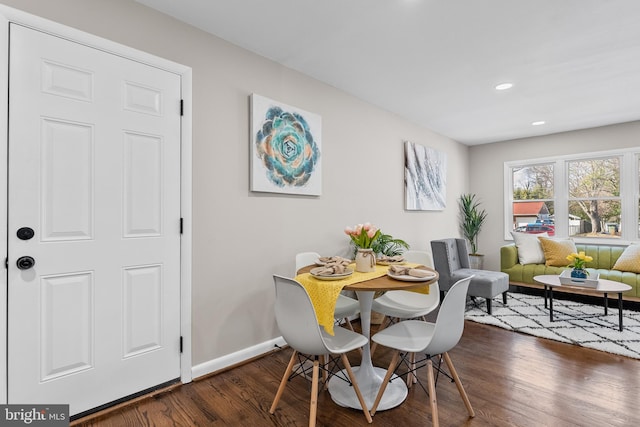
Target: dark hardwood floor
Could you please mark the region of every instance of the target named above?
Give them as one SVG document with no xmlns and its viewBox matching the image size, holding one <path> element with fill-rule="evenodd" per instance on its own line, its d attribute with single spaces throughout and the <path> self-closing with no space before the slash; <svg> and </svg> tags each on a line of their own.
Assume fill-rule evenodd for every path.
<svg viewBox="0 0 640 427">
<path fill-rule="evenodd" d="M 523 427 L 560 426 L 640 426 L 640 361 L 521 334 L 467 321 L 461 342 L 450 353 L 476 413 L 475 418 L 470 419 L 454 384 L 441 376 L 437 386 L 440 426 L 516 426 Z M 74 421 L 74 426 L 307 426 L 309 413 L 309 382 L 299 376 L 292 380 L 285 391 L 275 415 L 270 415 L 268 411 L 291 353 L 287 348 L 240 366 L 111 410 Z M 397 408 L 375 413 L 373 426 L 431 426 L 431 416 L 427 395 L 417 386 L 411 389 L 405 402 Z M 317 426 L 368 426 L 362 412 L 337 406 L 326 391 L 321 391 L 318 401 Z M 387 367 L 391 351 L 379 347 L 373 358 L 377 365 Z M 358 364 L 359 354 L 355 352 L 349 357 L 353 364 Z M 419 377 L 426 384 L 425 369 L 419 371 Z"/>
</svg>

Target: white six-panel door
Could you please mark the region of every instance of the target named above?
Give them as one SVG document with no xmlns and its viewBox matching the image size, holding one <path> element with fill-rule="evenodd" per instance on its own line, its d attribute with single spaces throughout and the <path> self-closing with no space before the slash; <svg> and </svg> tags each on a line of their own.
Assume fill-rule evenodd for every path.
<svg viewBox="0 0 640 427">
<path fill-rule="evenodd" d="M 73 415 L 151 387 L 180 377 L 180 76 L 153 67 L 31 29 L 10 24 L 8 244 L 8 403 L 69 403 Z M 17 234 L 20 228 L 32 228 L 34 237 L 23 240 Z M 22 257 L 32 257 L 36 264 L 23 263 L 21 270 L 16 263 Z"/>
</svg>

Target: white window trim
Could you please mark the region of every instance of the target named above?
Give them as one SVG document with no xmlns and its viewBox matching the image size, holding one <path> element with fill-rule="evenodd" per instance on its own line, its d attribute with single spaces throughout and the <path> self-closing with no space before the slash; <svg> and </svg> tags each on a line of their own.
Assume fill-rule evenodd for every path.
<svg viewBox="0 0 640 427">
<path fill-rule="evenodd" d="M 504 162 L 504 192 L 505 196 L 504 211 L 504 240 L 514 240 L 511 234 L 513 215 L 513 176 L 511 172 L 512 168 L 520 166 L 533 166 L 543 164 L 554 164 L 554 217 L 559 218 L 566 218 L 568 214 L 568 169 L 565 162 L 572 160 L 587 160 L 605 157 L 621 156 L 620 167 L 620 193 L 622 220 L 621 226 L 622 234 L 619 238 L 596 238 L 572 237 L 576 242 L 586 244 L 601 244 L 625 246 L 633 242 L 638 242 L 638 222 L 639 180 L 640 147 L 585 153 L 571 155 L 557 156 Z M 565 221 L 555 223 L 555 237 L 568 237 L 568 227 Z"/>
</svg>

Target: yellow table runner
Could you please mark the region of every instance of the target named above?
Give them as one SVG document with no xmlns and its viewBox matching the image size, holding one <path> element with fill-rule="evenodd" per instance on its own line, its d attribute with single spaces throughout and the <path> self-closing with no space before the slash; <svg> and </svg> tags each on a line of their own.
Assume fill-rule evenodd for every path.
<svg viewBox="0 0 640 427">
<path fill-rule="evenodd" d="M 319 324 L 324 327 L 325 331 L 333 336 L 335 306 L 340 293 L 345 286 L 381 277 L 387 274 L 388 266 L 376 265 L 374 272 L 363 273 L 355 271 L 352 275 L 340 280 L 322 280 L 314 277 L 309 273 L 298 274 L 295 279 L 303 285 L 309 295 L 317 316 Z M 413 291 L 429 294 L 429 285 L 420 288 L 410 289 Z M 408 263 L 407 266 L 412 267 L 420 265 Z M 355 264 L 351 264 L 350 267 L 355 269 Z"/>
</svg>

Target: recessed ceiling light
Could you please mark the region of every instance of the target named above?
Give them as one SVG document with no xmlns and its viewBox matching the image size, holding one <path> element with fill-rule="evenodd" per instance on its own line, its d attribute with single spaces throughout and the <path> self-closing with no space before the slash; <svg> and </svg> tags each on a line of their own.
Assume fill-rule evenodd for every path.
<svg viewBox="0 0 640 427">
<path fill-rule="evenodd" d="M 533 126 L 538 126 L 543 125 L 547 122 L 543 121 L 535 121 L 530 124 Z"/>
<path fill-rule="evenodd" d="M 495 89 L 498 90 L 502 91 L 503 90 L 507 90 L 513 87 L 513 84 L 511 83 L 502 83 L 495 86 Z"/>
</svg>

